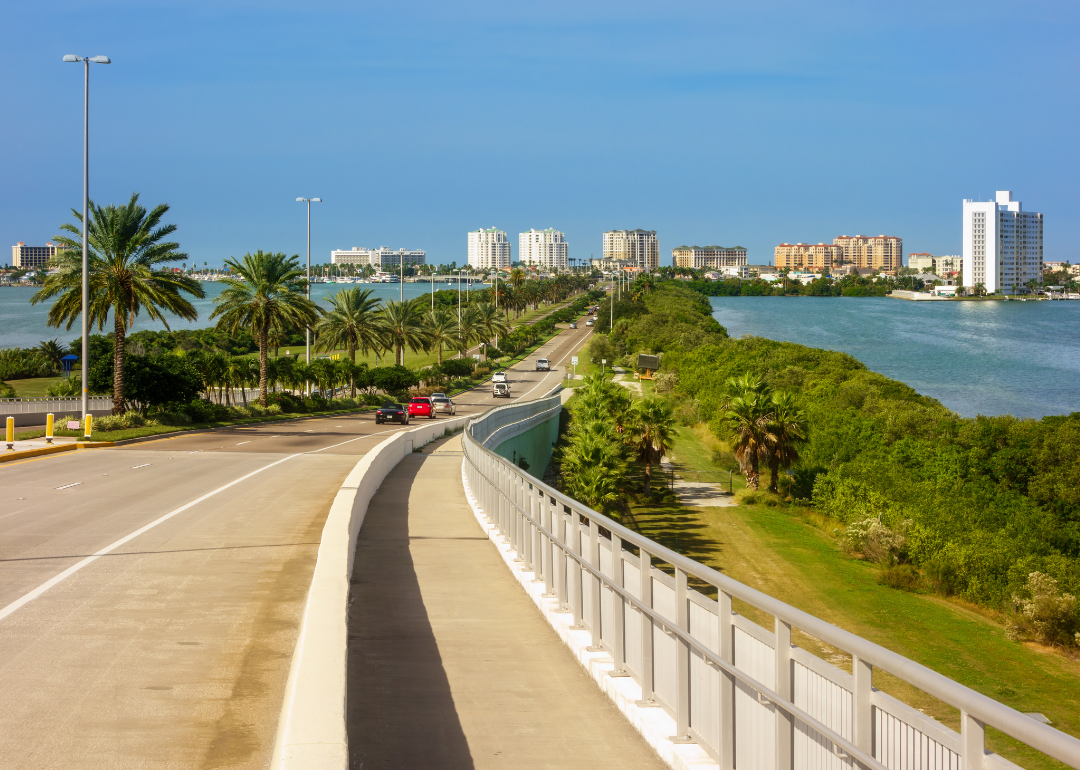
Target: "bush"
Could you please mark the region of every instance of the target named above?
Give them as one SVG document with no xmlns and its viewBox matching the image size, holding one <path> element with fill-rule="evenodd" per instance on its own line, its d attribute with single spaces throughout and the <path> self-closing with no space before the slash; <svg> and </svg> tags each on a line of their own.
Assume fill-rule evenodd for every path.
<svg viewBox="0 0 1080 770">
<path fill-rule="evenodd" d="M 56 367 L 42 355 L 34 350 L 18 348 L 11 348 L 7 349 L 0 349 L 0 380 L 25 379 L 54 376 L 57 372 Z"/>
<path fill-rule="evenodd" d="M 1006 627 L 1007 635 L 1014 640 L 1032 639 L 1044 644 L 1069 646 L 1080 645 L 1080 605 L 1072 594 L 1063 593 L 1054 578 L 1039 572 L 1033 572 L 1028 575 L 1023 596 L 1013 595 L 1012 600 L 1012 613 Z"/>
<path fill-rule="evenodd" d="M 81 396 L 81 377 L 77 374 L 72 374 L 67 378 L 58 382 L 54 383 L 47 388 L 46 395 L 50 397 L 63 398 L 72 398 Z"/>
<path fill-rule="evenodd" d="M 270 407 L 277 406 L 280 413 L 301 413 L 305 411 L 303 401 L 298 397 L 288 393 L 270 393 L 268 396 L 268 404 Z"/>
<path fill-rule="evenodd" d="M 137 428 L 146 426 L 147 421 L 142 414 L 134 411 L 130 411 L 120 415 L 114 415 L 95 418 L 93 424 L 93 428 L 104 432 Z"/>
<path fill-rule="evenodd" d="M 655 376 L 654 383 L 654 392 L 660 394 L 664 394 L 672 392 L 678 384 L 678 377 L 676 373 L 672 372 L 664 372 Z"/>
<path fill-rule="evenodd" d="M 850 524 L 842 534 L 842 545 L 847 552 L 860 555 L 874 562 L 889 564 L 894 564 L 906 547 L 906 530 L 910 523 L 906 520 L 896 532 L 881 524 L 876 518 L 867 518 Z"/>
<path fill-rule="evenodd" d="M 303 400 L 304 412 L 315 412 L 326 411 L 329 407 L 327 401 L 321 396 L 317 395 L 313 395 Z"/>
<path fill-rule="evenodd" d="M 267 412 L 271 415 L 279 415 L 283 413 L 282 405 L 275 403 L 267 407 Z"/>
<path fill-rule="evenodd" d="M 472 374 L 476 364 L 475 360 L 470 357 L 465 358 L 445 360 L 439 367 L 442 373 L 448 377 L 455 378 L 467 377 Z"/>
<path fill-rule="evenodd" d="M 191 417 L 182 411 L 165 411 L 157 414 L 155 419 L 162 425 L 175 426 L 183 426 L 190 425 L 192 421 Z"/>
<path fill-rule="evenodd" d="M 228 410 L 224 406 L 212 403 L 208 401 L 200 399 L 196 399 L 183 406 L 182 411 L 188 415 L 195 423 L 208 423 L 220 421 L 227 419 L 228 415 Z"/>
<path fill-rule="evenodd" d="M 4 382 L 0 381 L 0 398 L 15 398 L 16 396 L 15 392 L 13 387 Z"/>
<path fill-rule="evenodd" d="M 913 566 L 909 564 L 899 564 L 885 567 L 879 574 L 877 580 L 878 584 L 887 586 L 891 588 L 912 592 L 917 590 L 921 581 L 919 571 Z"/>
</svg>

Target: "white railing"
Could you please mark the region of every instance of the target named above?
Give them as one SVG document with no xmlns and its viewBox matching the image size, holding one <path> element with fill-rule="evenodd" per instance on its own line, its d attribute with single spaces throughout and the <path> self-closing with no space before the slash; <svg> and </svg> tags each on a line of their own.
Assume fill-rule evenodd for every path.
<svg viewBox="0 0 1080 770">
<path fill-rule="evenodd" d="M 516 552 L 523 569 L 545 584 L 545 595 L 573 614 L 574 628 L 590 632 L 594 649 L 604 649 L 614 661 L 612 676 L 630 676 L 642 689 L 638 706 L 663 708 L 677 725 L 673 742 L 697 742 L 724 770 L 735 768 L 871 768 L 878 770 L 974 770 L 1017 766 L 984 748 L 988 725 L 1073 768 L 1080 768 L 1080 741 L 957 683 L 917 663 L 790 606 L 666 548 L 553 489 L 486 447 L 494 431 L 521 418 L 500 413 L 525 406 L 515 404 L 489 411 L 467 423 L 464 440 L 464 476 L 479 507 Z M 959 733 L 873 687 L 875 666 L 961 711 Z M 793 628 L 852 656 L 852 674 L 792 644 Z M 775 618 L 770 631 L 731 609 L 736 598 Z M 717 599 L 688 585 L 692 579 L 712 587 Z M 540 401 L 535 413 L 546 411 Z"/>
<path fill-rule="evenodd" d="M 81 413 L 81 398 L 30 398 L 28 399 L 0 399 L 0 415 L 34 414 L 39 413 L 43 414 L 52 413 L 58 417 L 68 414 L 76 415 Z M 88 402 L 88 408 L 92 411 L 111 410 L 113 404 L 111 396 L 104 397 L 89 397 Z"/>
</svg>

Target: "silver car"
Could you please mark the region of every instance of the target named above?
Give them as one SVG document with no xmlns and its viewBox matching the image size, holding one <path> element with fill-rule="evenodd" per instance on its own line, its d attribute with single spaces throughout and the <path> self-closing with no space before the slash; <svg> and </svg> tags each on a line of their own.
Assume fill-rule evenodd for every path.
<svg viewBox="0 0 1080 770">
<path fill-rule="evenodd" d="M 431 400 L 433 407 L 433 413 L 437 415 L 443 415 L 454 416 L 456 413 L 456 406 L 449 398 L 443 397 L 433 396 Z"/>
</svg>

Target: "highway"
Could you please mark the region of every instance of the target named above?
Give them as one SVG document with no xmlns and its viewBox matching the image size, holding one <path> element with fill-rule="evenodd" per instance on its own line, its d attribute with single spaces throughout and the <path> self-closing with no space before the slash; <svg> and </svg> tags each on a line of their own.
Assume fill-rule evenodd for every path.
<svg viewBox="0 0 1080 770">
<path fill-rule="evenodd" d="M 269 759 L 298 624 L 314 564 L 322 525 L 338 486 L 362 456 L 401 425 L 377 425 L 368 413 L 183 434 L 121 447 L 65 453 L 0 466 L 0 768 L 132 768 L 265 767 Z M 592 332 L 581 323 L 579 330 L 566 330 L 509 373 L 513 400 L 535 398 L 558 384 L 570 359 Z M 493 399 L 488 384 L 455 398 L 459 414 L 477 413 L 509 399 Z M 536 357 L 549 357 L 555 370 L 544 374 L 533 371 Z"/>
</svg>

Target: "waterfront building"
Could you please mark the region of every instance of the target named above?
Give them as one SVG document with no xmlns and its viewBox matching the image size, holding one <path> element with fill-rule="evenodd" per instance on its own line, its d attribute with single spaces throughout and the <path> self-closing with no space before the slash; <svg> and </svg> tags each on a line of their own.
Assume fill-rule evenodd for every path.
<svg viewBox="0 0 1080 770">
<path fill-rule="evenodd" d="M 722 247 L 713 245 L 704 247 L 694 246 L 681 246 L 672 250 L 673 263 L 675 267 L 698 269 L 712 269 L 743 266 L 747 265 L 747 250 L 742 246 Z"/>
<path fill-rule="evenodd" d="M 931 253 L 912 253 L 908 255 L 907 267 L 920 271 L 933 271 L 935 258 Z"/>
<path fill-rule="evenodd" d="M 518 261 L 528 265 L 557 270 L 564 270 L 569 266 L 568 247 L 564 233 L 550 228 L 545 230 L 530 229 L 530 231 L 519 233 L 519 250 Z"/>
<path fill-rule="evenodd" d="M 834 239 L 833 244 L 842 248 L 842 262 L 853 264 L 858 268 L 868 268 L 891 273 L 899 269 L 902 265 L 903 245 L 900 237 L 882 235 L 871 237 L 859 235 L 853 236 L 842 235 Z"/>
<path fill-rule="evenodd" d="M 777 246 L 774 251 L 774 265 L 777 270 L 785 269 L 790 270 L 804 269 L 818 271 L 829 269 L 842 260 L 842 247 L 837 245 L 821 243 L 816 244 L 798 243 L 794 244 L 782 243 Z"/>
<path fill-rule="evenodd" d="M 927 253 L 913 253 L 908 255 L 908 267 L 923 272 L 933 273 L 943 277 L 955 275 L 962 269 L 962 257 L 958 255 L 949 255 L 937 256 Z"/>
<path fill-rule="evenodd" d="M 981 284 L 987 292 L 1014 294 L 1021 290 L 1029 280 L 1041 281 L 1043 273 L 1043 217 L 1041 213 L 1023 211 L 1021 202 L 1013 200 L 1011 191 L 997 191 L 994 201 L 983 202 L 967 199 L 963 200 L 963 286 L 970 288 Z"/>
<path fill-rule="evenodd" d="M 648 272 L 659 269 L 659 248 L 656 230 L 617 230 L 603 232 L 603 256 L 600 266 L 604 269 L 609 269 L 613 266 L 623 264 Z"/>
<path fill-rule="evenodd" d="M 370 266 L 377 270 L 390 269 L 396 269 L 403 265 L 415 267 L 426 263 L 426 252 L 422 250 L 399 249 L 395 250 L 385 247 L 373 249 L 353 246 L 351 250 L 335 250 L 331 252 L 331 263 L 339 265 L 343 264 L 354 265 L 365 267 Z"/>
<path fill-rule="evenodd" d="M 472 268 L 485 270 L 510 268 L 511 260 L 511 246 L 505 232 L 494 227 L 489 229 L 480 229 L 468 232 L 468 263 Z"/>
<path fill-rule="evenodd" d="M 59 248 L 51 242 L 42 247 L 28 246 L 23 242 L 18 242 L 12 249 L 12 268 L 33 269 L 45 267 L 50 259 L 55 256 Z"/>
</svg>

